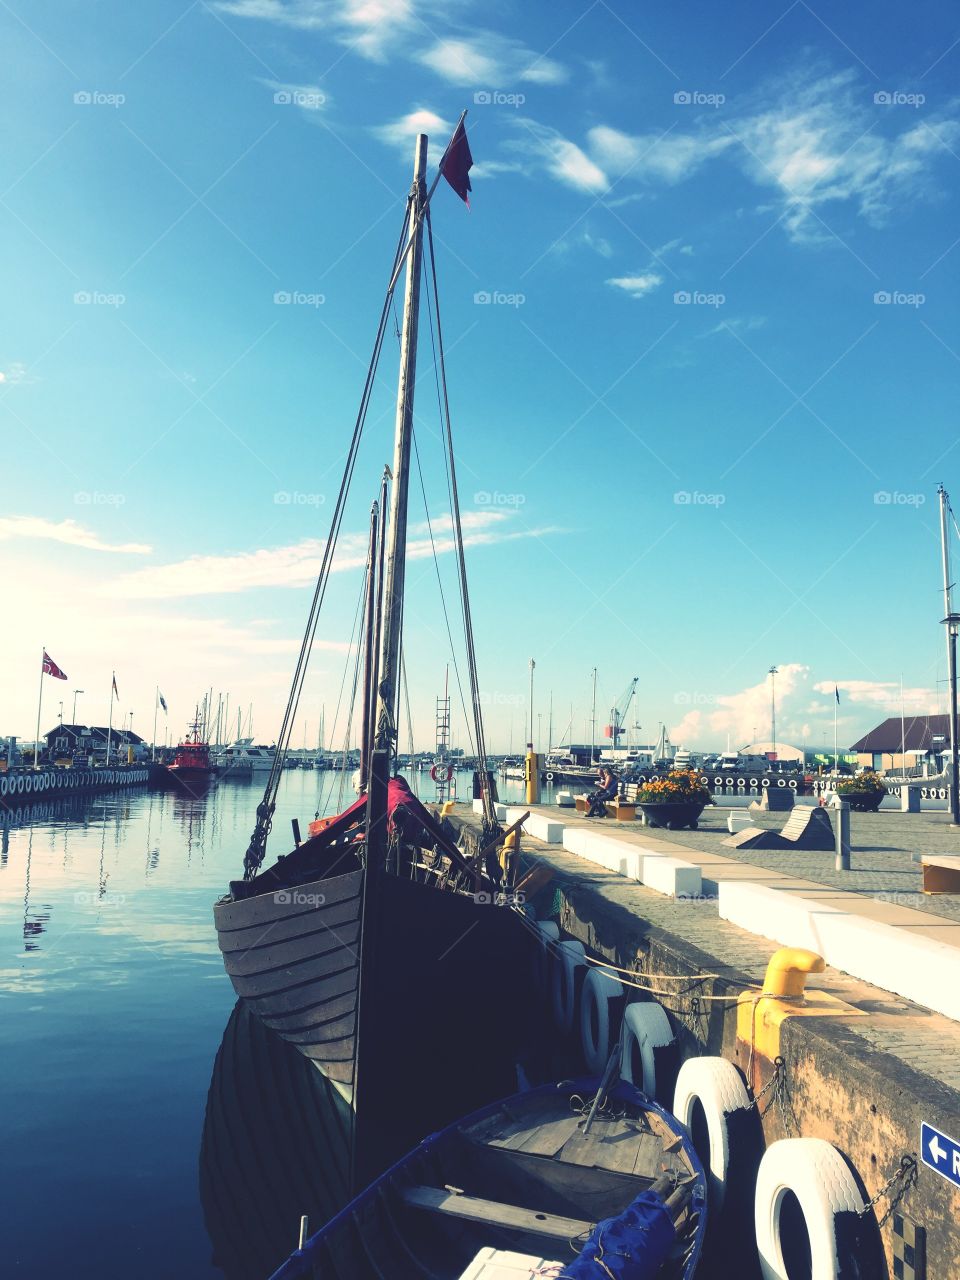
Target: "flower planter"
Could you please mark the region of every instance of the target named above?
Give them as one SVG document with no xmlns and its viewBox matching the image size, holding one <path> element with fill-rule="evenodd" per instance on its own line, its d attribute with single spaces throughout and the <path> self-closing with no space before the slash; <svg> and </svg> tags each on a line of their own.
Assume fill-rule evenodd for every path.
<svg viewBox="0 0 960 1280">
<path fill-rule="evenodd" d="M 852 810 L 867 812 L 876 812 L 886 793 L 886 791 L 866 790 L 861 791 L 837 792 L 839 798 L 849 804 Z"/>
<path fill-rule="evenodd" d="M 662 827 L 670 829 L 697 828 L 699 817 L 705 806 L 705 801 L 692 801 L 650 803 L 642 802 L 638 805 L 643 812 L 646 825 L 650 827 Z"/>
</svg>

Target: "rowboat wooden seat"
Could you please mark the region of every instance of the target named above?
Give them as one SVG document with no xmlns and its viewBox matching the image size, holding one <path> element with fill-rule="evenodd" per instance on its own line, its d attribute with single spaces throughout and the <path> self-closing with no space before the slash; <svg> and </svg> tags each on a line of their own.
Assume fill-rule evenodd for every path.
<svg viewBox="0 0 960 1280">
<path fill-rule="evenodd" d="M 591 1232 L 594 1224 L 582 1220 L 545 1213 L 515 1205 L 478 1198 L 451 1189 L 422 1186 L 410 1186 L 401 1191 L 401 1198 L 410 1207 L 447 1215 L 488 1226 L 493 1226 L 563 1241 L 567 1241 Z"/>
</svg>

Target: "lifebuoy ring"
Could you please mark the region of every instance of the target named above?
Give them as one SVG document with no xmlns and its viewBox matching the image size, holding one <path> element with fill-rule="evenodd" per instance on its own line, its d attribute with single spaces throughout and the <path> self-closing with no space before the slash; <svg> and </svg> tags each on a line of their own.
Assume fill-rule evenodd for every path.
<svg viewBox="0 0 960 1280">
<path fill-rule="evenodd" d="M 706 786 L 704 787 L 709 787 L 709 778 L 705 775 L 701 775 L 700 780 L 701 785 Z"/>
<path fill-rule="evenodd" d="M 745 788 L 747 784 L 745 778 L 738 778 L 736 784 L 738 788 Z"/>
<path fill-rule="evenodd" d="M 552 954 L 559 941 L 559 929 L 555 922 L 549 921 L 536 922 L 535 928 L 537 933 L 534 961 L 534 973 L 535 983 L 541 994 L 546 992 L 550 970 L 550 963 Z"/>
<path fill-rule="evenodd" d="M 581 994 L 580 1031 L 582 1053 L 587 1070 L 594 1075 L 603 1075 L 617 1038 L 617 1031 L 625 1002 L 624 990 L 619 981 L 599 968 L 590 968 L 585 977 Z"/>
<path fill-rule="evenodd" d="M 760 783 L 761 787 L 770 787 L 770 782 L 769 778 L 763 777 Z"/>
<path fill-rule="evenodd" d="M 795 779 L 789 781 L 788 785 L 790 789 L 797 790 L 798 788 L 798 783 Z"/>
<path fill-rule="evenodd" d="M 865 1204 L 854 1175 L 843 1156 L 826 1140 L 815 1138 L 795 1138 L 776 1141 L 768 1147 L 760 1163 L 756 1185 L 754 1211 L 755 1235 L 762 1280 L 787 1280 L 794 1274 L 792 1253 L 799 1247 L 806 1254 L 808 1273 L 820 1280 L 844 1280 L 848 1277 L 875 1273 L 869 1260 L 873 1253 L 866 1219 L 861 1217 Z M 783 1212 L 787 1200 L 802 1213 L 802 1225 L 793 1212 L 787 1217 Z"/>
<path fill-rule="evenodd" d="M 430 770 L 430 777 L 435 782 L 442 781 L 447 782 L 451 780 L 454 771 L 452 766 L 448 764 L 434 764 Z"/>
<path fill-rule="evenodd" d="M 723 778 L 718 776 L 714 778 L 714 786 L 723 786 Z"/>
<path fill-rule="evenodd" d="M 725 786 L 734 786 L 734 780 L 731 776 L 725 779 Z"/>
<path fill-rule="evenodd" d="M 9 782 L 6 776 L 2 775 L 0 778 L 0 798 L 3 798 L 7 796 L 9 788 Z"/>
<path fill-rule="evenodd" d="M 785 788 L 787 784 L 784 778 L 778 778 L 777 785 L 780 788 Z"/>
<path fill-rule="evenodd" d="M 721 1209 L 731 1175 L 732 1157 L 737 1141 L 750 1118 L 751 1102 L 742 1078 L 733 1063 L 720 1057 L 694 1057 L 684 1062 L 678 1074 L 672 1110 L 675 1116 L 691 1134 L 696 1149 L 707 1171 L 711 1209 Z"/>
<path fill-rule="evenodd" d="M 946 800 L 947 796 L 947 788 L 940 788 L 938 791 L 938 798 Z"/>
<path fill-rule="evenodd" d="M 749 780 L 749 786 L 752 788 L 757 788 L 759 784 L 758 783 L 758 779 L 755 777 L 751 777 Z"/>
<path fill-rule="evenodd" d="M 27 794 L 32 794 L 34 790 L 34 779 L 32 775 L 27 775 L 24 781 L 24 792 Z"/>
<path fill-rule="evenodd" d="M 552 782 L 554 778 L 554 773 L 551 771 L 547 771 L 545 774 L 545 780 L 548 782 Z"/>
<path fill-rule="evenodd" d="M 624 1013 L 622 1035 L 621 1078 L 634 1085 L 649 1096 L 661 1101 L 665 1098 L 675 1071 L 677 1051 L 676 1039 L 668 1017 L 662 1006 L 654 1001 L 629 1003 Z"/>
<path fill-rule="evenodd" d="M 554 950 L 552 1001 L 553 1018 L 558 1031 L 567 1035 L 573 1030 L 577 1008 L 577 1002 L 586 967 L 584 946 L 580 942 L 572 940 L 560 943 Z"/>
</svg>

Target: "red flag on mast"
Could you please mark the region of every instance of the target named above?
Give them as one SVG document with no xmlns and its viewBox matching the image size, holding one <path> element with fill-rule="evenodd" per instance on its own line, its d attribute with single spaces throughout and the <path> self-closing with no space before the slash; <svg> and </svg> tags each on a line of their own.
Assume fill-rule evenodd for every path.
<svg viewBox="0 0 960 1280">
<path fill-rule="evenodd" d="M 473 160 L 468 141 L 463 120 L 461 119 L 448 146 L 440 166 L 441 173 L 455 192 L 469 208 L 469 194 L 472 189 L 468 174 L 473 164 Z"/>
<path fill-rule="evenodd" d="M 63 672 L 44 650 L 42 667 L 43 673 L 58 679 L 64 680 L 68 679 L 67 675 Z"/>
</svg>

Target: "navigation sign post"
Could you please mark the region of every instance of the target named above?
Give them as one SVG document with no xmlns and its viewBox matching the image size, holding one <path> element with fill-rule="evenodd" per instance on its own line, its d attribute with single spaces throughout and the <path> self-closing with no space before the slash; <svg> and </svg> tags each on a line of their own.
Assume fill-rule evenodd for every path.
<svg viewBox="0 0 960 1280">
<path fill-rule="evenodd" d="M 949 1137 L 926 1122 L 921 1123 L 921 1146 L 920 1150 L 922 1162 L 954 1185 L 960 1188 L 960 1141 Z"/>
</svg>

